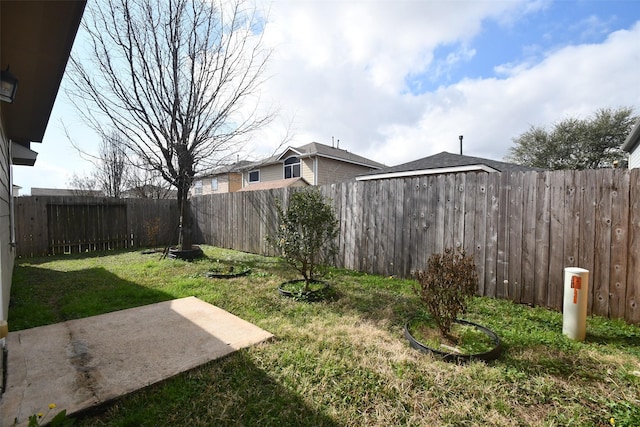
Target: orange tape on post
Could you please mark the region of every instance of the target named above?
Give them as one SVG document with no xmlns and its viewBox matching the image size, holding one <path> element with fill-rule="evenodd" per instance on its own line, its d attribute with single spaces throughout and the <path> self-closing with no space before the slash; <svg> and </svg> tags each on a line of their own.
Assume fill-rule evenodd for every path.
<svg viewBox="0 0 640 427">
<path fill-rule="evenodd" d="M 571 281 L 571 288 L 574 290 L 573 295 L 573 303 L 577 305 L 578 294 L 578 290 L 581 289 L 581 277 L 576 275 L 577 276 L 572 276 Z"/>
</svg>

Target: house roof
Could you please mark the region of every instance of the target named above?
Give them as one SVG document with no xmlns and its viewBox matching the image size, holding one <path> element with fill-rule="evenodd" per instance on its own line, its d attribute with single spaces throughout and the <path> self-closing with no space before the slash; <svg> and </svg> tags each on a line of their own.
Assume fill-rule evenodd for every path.
<svg viewBox="0 0 640 427">
<path fill-rule="evenodd" d="M 447 173 L 477 171 L 493 172 L 522 171 L 535 171 L 540 169 L 509 163 L 482 158 L 442 152 L 438 154 L 430 156 L 395 166 L 385 168 L 358 176 L 356 180 L 366 180 L 384 178 L 412 176 L 441 173 Z"/>
<path fill-rule="evenodd" d="M 289 147 L 280 154 L 261 161 L 256 162 L 252 164 L 253 168 L 273 164 L 280 163 L 288 157 L 294 155 L 303 158 L 316 156 L 323 157 L 377 169 L 385 167 L 385 165 L 342 149 L 315 142 L 310 143 L 299 147 Z"/>
<path fill-rule="evenodd" d="M 244 170 L 248 167 L 256 163 L 251 161 L 246 160 L 242 160 L 232 164 L 224 165 L 220 166 L 202 178 L 213 177 L 223 174 L 236 172 L 240 172 Z"/>
<path fill-rule="evenodd" d="M 634 127 L 630 133 L 621 147 L 623 151 L 632 152 L 640 143 L 640 120 L 639 118 Z"/>
<path fill-rule="evenodd" d="M 18 89 L 13 103 L 2 103 L 1 110 L 4 128 L 9 139 L 29 150 L 31 142 L 41 142 L 51 113 L 87 0 L 60 1 L 0 1 L 0 66 L 3 70 L 9 65 L 11 73 L 18 79 Z M 23 160 L 28 164 L 36 159 L 34 157 Z"/>
<path fill-rule="evenodd" d="M 308 186 L 309 184 L 303 177 L 297 177 L 299 178 L 294 178 L 277 180 L 267 181 L 255 183 L 251 183 L 237 191 L 246 191 L 267 190 L 290 187 L 295 187 Z"/>
</svg>

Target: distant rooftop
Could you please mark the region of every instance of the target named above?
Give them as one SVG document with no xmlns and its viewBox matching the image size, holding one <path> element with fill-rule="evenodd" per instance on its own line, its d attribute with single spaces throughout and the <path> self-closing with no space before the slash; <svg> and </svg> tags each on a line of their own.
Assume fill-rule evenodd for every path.
<svg viewBox="0 0 640 427">
<path fill-rule="evenodd" d="M 255 162 L 251 164 L 252 168 L 271 164 L 280 163 L 290 155 L 295 155 L 301 158 L 316 156 L 334 159 L 346 162 L 378 169 L 385 167 L 385 165 L 353 153 L 341 148 L 333 147 L 317 142 L 313 142 L 297 147 L 288 147 L 279 154 L 260 161 Z"/>
<path fill-rule="evenodd" d="M 89 196 L 100 197 L 104 196 L 103 192 L 99 190 L 92 190 L 70 189 L 43 188 L 32 187 L 31 190 L 31 195 L 34 196 Z"/>
<path fill-rule="evenodd" d="M 462 155 L 445 152 L 441 153 L 398 165 L 381 169 L 360 175 L 357 179 L 362 180 L 382 178 L 397 177 L 441 173 L 472 171 L 501 172 L 506 172 L 517 171 L 521 172 L 532 171 L 540 171 L 541 169 L 535 168 L 483 158 Z"/>
</svg>

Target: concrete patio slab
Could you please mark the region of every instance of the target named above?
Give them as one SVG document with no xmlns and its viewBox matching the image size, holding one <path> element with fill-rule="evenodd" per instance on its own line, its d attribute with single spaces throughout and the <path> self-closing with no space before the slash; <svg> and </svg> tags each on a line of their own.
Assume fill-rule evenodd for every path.
<svg viewBox="0 0 640 427">
<path fill-rule="evenodd" d="M 0 427 L 26 424 L 30 415 L 40 412 L 46 413 L 49 403 L 55 403 L 57 407 L 44 422 L 64 408 L 70 414 L 92 407 L 176 375 L 241 349 L 271 338 L 271 334 L 219 308 L 193 297 L 184 298 L 26 330 L 11 332 L 7 338 L 7 389 L 0 399 Z"/>
</svg>

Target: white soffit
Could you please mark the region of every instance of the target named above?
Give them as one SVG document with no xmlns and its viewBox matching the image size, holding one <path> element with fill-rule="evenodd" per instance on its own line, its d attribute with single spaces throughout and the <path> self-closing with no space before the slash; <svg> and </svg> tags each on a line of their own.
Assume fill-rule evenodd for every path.
<svg viewBox="0 0 640 427">
<path fill-rule="evenodd" d="M 394 172 L 360 176 L 356 177 L 356 181 L 397 178 L 439 174 L 466 172 L 479 172 L 481 171 L 491 173 L 500 171 L 483 164 L 476 165 L 470 165 L 450 167 L 418 170 Z"/>
</svg>

